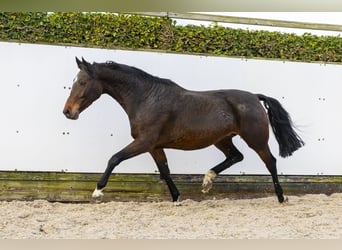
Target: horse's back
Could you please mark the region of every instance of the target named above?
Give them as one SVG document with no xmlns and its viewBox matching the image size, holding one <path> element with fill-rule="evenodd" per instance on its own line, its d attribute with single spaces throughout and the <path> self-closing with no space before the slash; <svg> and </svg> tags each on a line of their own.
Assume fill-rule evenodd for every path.
<svg viewBox="0 0 342 250">
<path fill-rule="evenodd" d="M 264 113 L 264 109 L 260 102 L 260 101 L 257 95 L 253 93 L 247 91 L 234 89 L 229 89 L 231 90 L 223 90 L 213 91 L 213 94 L 225 99 L 225 100 L 235 111 L 237 115 L 253 115 L 256 113 L 254 112 L 261 113 L 259 112 Z"/>
<path fill-rule="evenodd" d="M 207 122 L 212 123 L 214 122 L 219 123 L 223 123 L 231 125 L 235 127 L 237 122 L 238 123 L 248 122 L 252 120 L 267 120 L 265 109 L 263 108 L 257 95 L 247 91 L 232 89 L 225 90 L 202 91 L 184 91 L 176 105 L 176 111 L 186 119 L 193 117 L 198 117 L 202 121 L 201 123 Z M 240 124 L 236 125 L 240 127 Z"/>
</svg>

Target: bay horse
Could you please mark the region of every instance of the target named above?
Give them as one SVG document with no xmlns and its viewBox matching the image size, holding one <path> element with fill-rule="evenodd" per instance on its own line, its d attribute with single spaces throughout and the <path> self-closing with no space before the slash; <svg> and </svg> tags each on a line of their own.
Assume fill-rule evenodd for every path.
<svg viewBox="0 0 342 250">
<path fill-rule="evenodd" d="M 99 181 L 92 195 L 94 199 L 103 196 L 103 191 L 113 170 L 120 162 L 143 153 L 150 153 L 156 163 L 161 179 L 165 180 L 171 195 L 172 201 L 178 204 L 180 194 L 171 177 L 164 148 L 170 148 L 184 150 L 194 150 L 203 148 L 213 145 L 227 157 L 224 161 L 209 170 L 204 177 L 202 187 L 202 192 L 208 192 L 212 186 L 213 181 L 218 174 L 232 165 L 243 160 L 243 154 L 233 145 L 232 138 L 238 135 L 256 152 L 265 164 L 272 177 L 276 195 L 281 204 L 284 200 L 283 191 L 278 180 L 276 165 L 276 159 L 271 153 L 268 145 L 270 124 L 279 145 L 279 154 L 283 157 L 291 156 L 293 152 L 303 146 L 304 142 L 295 131 L 292 121 L 288 113 L 276 99 L 267 96 L 234 89 L 228 90 L 198 91 L 187 90 L 170 80 L 153 76 L 144 71 L 134 67 L 109 61 L 104 63 L 89 63 L 82 57 L 82 61 L 76 57 L 76 62 L 80 70 L 74 80 L 70 95 L 65 104 L 63 112 L 67 118 L 76 120 L 82 112 L 103 94 L 107 94 L 114 98 L 122 107 L 128 115 L 131 129 L 132 142 L 110 158 L 106 169 Z"/>
</svg>

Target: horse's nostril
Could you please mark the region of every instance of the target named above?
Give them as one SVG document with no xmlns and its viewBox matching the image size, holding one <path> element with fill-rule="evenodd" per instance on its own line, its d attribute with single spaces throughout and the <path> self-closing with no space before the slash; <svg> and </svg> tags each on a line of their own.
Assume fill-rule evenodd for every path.
<svg viewBox="0 0 342 250">
<path fill-rule="evenodd" d="M 70 113 L 70 109 L 67 109 L 63 110 L 64 115 L 67 117 L 69 117 L 71 112 Z"/>
<path fill-rule="evenodd" d="M 70 108 L 65 108 L 63 111 L 63 112 L 66 117 L 66 118 L 76 120 L 78 119 L 79 113 L 78 111 L 74 111 Z"/>
</svg>

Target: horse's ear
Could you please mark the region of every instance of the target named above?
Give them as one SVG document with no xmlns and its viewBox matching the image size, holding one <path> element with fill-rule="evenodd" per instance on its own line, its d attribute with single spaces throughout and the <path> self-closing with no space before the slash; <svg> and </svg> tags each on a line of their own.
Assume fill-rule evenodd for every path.
<svg viewBox="0 0 342 250">
<path fill-rule="evenodd" d="M 86 70 L 88 74 L 93 75 L 94 71 L 93 65 L 88 62 L 82 57 L 82 63 L 85 67 L 85 72 Z"/>
<path fill-rule="evenodd" d="M 80 70 L 83 70 L 87 72 L 88 74 L 93 75 L 94 72 L 93 65 L 88 62 L 82 57 L 82 61 L 80 60 L 76 57 L 76 62 Z"/>
<path fill-rule="evenodd" d="M 82 70 L 82 63 L 76 56 L 75 59 L 76 57 L 76 62 L 80 70 L 81 68 Z"/>
</svg>

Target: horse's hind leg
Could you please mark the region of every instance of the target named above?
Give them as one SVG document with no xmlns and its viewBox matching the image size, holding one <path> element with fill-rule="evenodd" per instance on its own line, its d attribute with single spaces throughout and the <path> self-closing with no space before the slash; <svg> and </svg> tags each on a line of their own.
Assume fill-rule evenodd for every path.
<svg viewBox="0 0 342 250">
<path fill-rule="evenodd" d="M 256 151 L 260 157 L 264 162 L 265 163 L 267 168 L 271 174 L 276 194 L 280 203 L 284 202 L 284 200 L 283 191 L 278 179 L 278 177 L 276 165 L 276 160 L 274 156 L 272 155 L 268 146 L 268 145 L 264 148 L 266 149 Z"/>
<path fill-rule="evenodd" d="M 280 203 L 284 201 L 283 191 L 280 185 L 278 178 L 277 170 L 276 165 L 276 159 L 272 154 L 270 150 L 267 142 L 268 140 L 268 131 L 269 130 L 265 129 L 264 130 L 260 130 L 258 134 L 260 136 L 256 137 L 252 134 L 253 133 L 243 135 L 242 137 L 246 142 L 249 146 L 251 148 L 256 152 L 265 164 L 267 168 L 271 174 L 276 194 Z M 254 132 L 251 129 L 250 132 Z"/>
<path fill-rule="evenodd" d="M 279 183 L 276 165 L 276 158 L 272 154 L 270 150 L 268 145 L 269 137 L 269 120 L 266 113 L 264 109 L 259 103 L 255 102 L 252 110 L 252 105 L 248 108 L 250 108 L 249 112 L 241 113 L 240 122 L 240 132 L 239 134 L 244 141 L 248 144 L 248 146 L 256 152 L 265 164 L 267 168 L 272 176 L 272 178 L 276 194 L 280 203 L 284 201 L 283 191 Z"/>
<path fill-rule="evenodd" d="M 216 176 L 220 173 L 234 164 L 238 162 L 243 160 L 243 156 L 239 150 L 235 147 L 232 141 L 232 136 L 228 136 L 230 137 L 226 137 L 214 145 L 224 153 L 227 158 L 221 163 L 209 170 L 205 175 L 203 181 L 202 188 L 203 186 L 202 192 L 205 193 L 209 192 L 212 186 L 212 184 Z"/>
<path fill-rule="evenodd" d="M 169 170 L 165 153 L 163 149 L 155 149 L 151 151 L 150 152 L 150 153 L 154 160 L 157 166 L 160 173 L 161 178 L 164 179 L 169 189 L 173 202 L 175 202 L 175 205 L 179 205 L 179 196 L 180 194 L 172 179 L 171 178 L 170 174 L 170 170 Z"/>
</svg>

